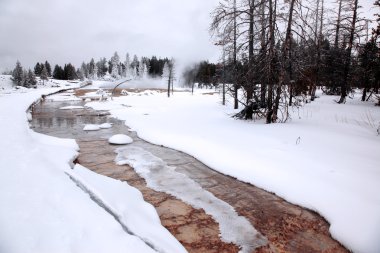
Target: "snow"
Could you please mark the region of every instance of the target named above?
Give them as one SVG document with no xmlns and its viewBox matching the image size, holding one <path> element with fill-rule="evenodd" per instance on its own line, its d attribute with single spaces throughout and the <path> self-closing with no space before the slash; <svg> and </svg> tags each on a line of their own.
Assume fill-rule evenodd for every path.
<svg viewBox="0 0 380 253">
<path fill-rule="evenodd" d="M 133 139 L 130 137 L 126 135 L 122 134 L 118 134 L 116 135 L 112 135 L 114 136 L 110 137 L 108 141 L 110 144 L 121 145 L 129 144 L 133 142 Z"/>
<path fill-rule="evenodd" d="M 48 99 L 51 100 L 58 102 L 65 101 L 80 101 L 81 99 L 75 96 L 74 93 L 68 92 L 66 93 L 61 93 L 50 96 L 49 97 Z"/>
<path fill-rule="evenodd" d="M 67 106 L 65 107 L 61 107 L 60 110 L 77 110 L 84 109 L 84 107 L 82 106 Z"/>
<path fill-rule="evenodd" d="M 371 103 L 359 101 L 360 93 L 343 105 L 333 102 L 337 97 L 323 96 L 305 107 L 291 110 L 292 120 L 285 124 L 276 124 L 266 125 L 262 121 L 250 122 L 235 120 L 229 116 L 237 112 L 228 107 L 223 107 L 220 103 L 220 95 L 207 95 L 197 92 L 193 95 L 183 92 L 177 92 L 170 98 L 160 93 L 149 96 L 137 96 L 119 97 L 106 103 L 91 102 L 86 105 L 99 110 L 110 109 L 112 115 L 125 121 L 128 126 L 136 130 L 140 137 L 155 144 L 167 146 L 190 154 L 212 168 L 221 172 L 275 193 L 291 202 L 316 211 L 326 218 L 331 225 L 330 231 L 333 236 L 349 249 L 355 252 L 372 253 L 380 252 L 380 242 L 378 238 L 380 231 L 380 185 L 380 138 L 376 131 L 380 123 L 380 108 Z"/>
<path fill-rule="evenodd" d="M 84 126 L 83 130 L 86 131 L 97 131 L 101 129 L 99 125 L 92 124 L 88 124 Z"/>
<path fill-rule="evenodd" d="M 78 165 L 72 170 L 70 166 L 77 155 L 78 147 L 74 140 L 61 139 L 43 135 L 33 132 L 28 126 L 26 109 L 43 94 L 51 93 L 59 89 L 27 89 L 22 93 L 9 90 L 7 94 L 0 94 L 0 107 L 4 109 L 0 113 L 0 131 L 1 135 L 0 150 L 1 155 L 0 160 L 0 251 L 9 253 L 48 252 L 151 252 L 185 252 L 184 248 L 160 225 L 157 214 L 151 206 L 143 201 L 140 193 L 125 183 L 99 176 Z"/>
<path fill-rule="evenodd" d="M 163 88 L 163 89 L 167 88 L 167 80 L 163 78 L 164 79 L 158 78 L 157 79 L 151 78 L 143 78 L 141 79 L 131 80 L 119 86 L 119 88 L 126 89 L 126 88 L 131 89 L 145 89 L 149 88 L 150 89 L 154 88 L 159 89 Z M 92 85 L 91 85 L 85 88 L 88 89 L 96 89 L 100 88 L 105 89 L 113 89 L 116 85 L 120 84 L 123 80 L 117 80 L 115 81 L 92 81 Z M 128 91 L 126 95 L 130 93 Z"/>
<path fill-rule="evenodd" d="M 228 243 L 233 243 L 241 247 L 240 253 L 249 253 L 253 252 L 255 248 L 266 245 L 266 239 L 259 234 L 245 217 L 239 216 L 231 206 L 225 202 L 217 198 L 212 194 L 204 189 L 197 183 L 185 175 L 175 171 L 175 167 L 170 167 L 161 159 L 155 156 L 149 152 L 139 147 L 129 147 L 131 146 L 117 149 L 118 155 L 115 162 L 119 165 L 123 165 L 127 164 L 134 168 L 137 173 L 146 180 L 148 187 L 158 191 L 166 192 L 199 209 L 204 209 L 206 213 L 212 216 L 219 224 L 222 240 Z"/>
<path fill-rule="evenodd" d="M 120 222 L 129 233 L 138 237 L 159 252 L 187 252 L 180 243 L 172 239 L 172 235 L 165 228 L 161 226 L 160 220 L 156 211 L 152 205 L 144 201 L 142 193 L 135 188 L 130 186 L 125 182 L 118 181 L 95 173 L 80 165 L 76 165 L 73 171 L 67 173 L 86 190 L 99 203 Z"/>
<path fill-rule="evenodd" d="M 97 131 L 103 129 L 107 129 L 112 128 L 112 124 L 110 123 L 104 123 L 99 125 L 95 124 L 88 124 L 84 126 L 83 130 L 86 131 Z M 60 109 L 62 109 L 61 107 Z"/>
<path fill-rule="evenodd" d="M 112 124 L 110 123 L 104 123 L 98 126 L 102 129 L 107 129 L 112 128 Z"/>
<path fill-rule="evenodd" d="M 13 87 L 13 83 L 11 79 L 11 75 L 0 75 L 0 91 L 4 90 L 8 90 L 12 88 Z"/>
</svg>

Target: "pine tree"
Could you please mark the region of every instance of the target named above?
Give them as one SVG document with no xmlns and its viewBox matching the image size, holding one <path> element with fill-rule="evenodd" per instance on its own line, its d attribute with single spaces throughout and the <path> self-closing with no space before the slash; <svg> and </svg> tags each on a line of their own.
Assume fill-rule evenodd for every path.
<svg viewBox="0 0 380 253">
<path fill-rule="evenodd" d="M 93 78 L 95 70 L 95 64 L 96 66 L 94 59 L 92 58 L 89 64 L 88 71 L 88 75 L 87 77 Z"/>
<path fill-rule="evenodd" d="M 75 67 L 70 63 L 66 64 L 65 65 L 63 71 L 63 80 L 73 80 L 77 78 L 76 71 Z"/>
<path fill-rule="evenodd" d="M 47 70 L 45 66 L 43 66 L 42 69 L 40 77 L 42 81 L 43 79 L 43 86 L 46 79 L 47 81 L 48 79 L 48 74 Z"/>
<path fill-rule="evenodd" d="M 95 64 L 93 73 L 92 78 L 92 80 L 97 80 L 98 78 L 98 68 L 97 64 Z"/>
<path fill-rule="evenodd" d="M 87 65 L 83 62 L 81 66 L 81 71 L 83 75 L 83 78 L 89 78 L 89 71 Z"/>
<path fill-rule="evenodd" d="M 46 60 L 44 66 L 46 69 L 48 77 L 50 77 L 52 74 L 51 66 L 49 62 L 47 61 Z"/>
<path fill-rule="evenodd" d="M 27 71 L 23 71 L 23 75 L 22 86 L 28 88 L 33 87 L 35 86 L 37 82 L 34 72 L 30 69 Z"/>
<path fill-rule="evenodd" d="M 138 71 L 140 79 L 141 78 L 146 78 L 146 70 L 144 60 L 142 57 L 139 63 L 139 67 Z"/>
<path fill-rule="evenodd" d="M 125 68 L 124 71 L 123 76 L 126 77 L 130 77 L 131 73 L 130 72 L 130 57 L 128 52 L 126 55 L 126 59 L 124 63 Z"/>
<path fill-rule="evenodd" d="M 35 75 L 39 76 L 41 74 L 42 66 L 41 67 L 40 63 L 37 62 L 37 63 L 34 68 L 34 71 Z"/>
<path fill-rule="evenodd" d="M 25 70 L 23 70 L 21 85 L 22 86 L 24 87 L 29 88 L 28 77 L 28 72 Z"/>
<path fill-rule="evenodd" d="M 63 71 L 62 67 L 58 66 L 60 65 L 55 65 L 55 67 L 53 73 L 53 78 L 58 80 L 62 80 L 63 78 Z"/>
<path fill-rule="evenodd" d="M 78 68 L 76 72 L 76 76 L 77 76 L 79 80 L 83 81 L 85 79 L 84 74 L 81 67 L 81 69 Z"/>
<path fill-rule="evenodd" d="M 15 68 L 12 73 L 12 79 L 19 87 L 22 83 L 23 77 L 23 69 L 20 62 L 18 61 L 17 60 Z"/>
<path fill-rule="evenodd" d="M 118 78 L 119 76 L 119 71 L 120 57 L 119 57 L 117 52 L 116 51 L 111 59 L 111 66 L 112 64 L 111 72 L 111 76 L 114 78 Z"/>
</svg>

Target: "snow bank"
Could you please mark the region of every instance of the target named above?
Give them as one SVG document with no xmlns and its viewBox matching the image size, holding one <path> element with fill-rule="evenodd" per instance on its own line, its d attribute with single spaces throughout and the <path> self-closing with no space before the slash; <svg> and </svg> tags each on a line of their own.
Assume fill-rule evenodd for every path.
<svg viewBox="0 0 380 253">
<path fill-rule="evenodd" d="M 0 92 L 5 90 L 9 90 L 12 89 L 13 85 L 13 83 L 11 79 L 11 75 L 0 75 Z"/>
<path fill-rule="evenodd" d="M 178 241 L 174 240 L 171 234 L 162 226 L 156 211 L 152 205 L 144 201 L 142 194 L 135 188 L 130 186 L 125 182 L 118 181 L 95 173 L 79 165 L 75 165 L 74 171 L 67 172 L 75 181 L 91 195 L 93 199 L 115 218 L 129 234 L 133 235 L 144 241 L 147 245 L 151 245 L 154 250 L 158 252 L 165 252 L 169 253 L 174 252 L 178 253 L 186 251 Z"/>
<path fill-rule="evenodd" d="M 119 88 L 126 89 L 147 89 L 160 88 L 164 89 L 167 88 L 167 81 L 168 80 L 159 78 L 157 79 L 148 78 L 146 79 L 138 79 L 129 81 L 126 83 L 119 86 Z M 93 81 L 91 86 L 86 87 L 86 89 L 102 88 L 103 89 L 111 89 L 123 81 L 124 80 L 118 80 L 114 81 Z"/>
<path fill-rule="evenodd" d="M 158 239 L 162 241 L 157 244 L 157 249 L 169 250 L 164 252 L 180 252 L 184 251 L 177 241 L 158 224 L 157 215 L 151 207 L 144 202 L 137 192 L 129 188 L 125 183 L 121 187 L 119 182 L 115 182 L 91 175 L 82 168 L 76 167 L 73 172 L 69 164 L 76 156 L 78 147 L 74 140 L 65 140 L 38 134 L 28 128 L 26 111 L 29 105 L 43 94 L 52 93 L 54 89 L 30 90 L 26 93 L 17 93 L 0 96 L 0 113 L 2 140 L 0 144 L 0 204 L 0 252 L 17 253 L 37 252 L 41 253 L 62 252 L 156 252 L 154 245 Z M 143 219 L 152 222 L 152 226 L 146 226 L 146 221 L 141 229 L 133 234 L 127 232 L 115 217 L 108 212 L 97 202 L 92 199 L 89 193 L 80 188 L 78 181 L 90 189 L 114 210 L 124 223 L 125 214 L 131 215 L 136 212 L 134 216 L 135 220 L 126 222 L 131 228 Z M 125 192 L 138 199 L 129 199 L 122 196 Z M 125 190 L 119 195 L 112 192 L 121 188 Z M 124 207 L 129 203 L 133 204 L 128 210 Z M 144 240 L 149 239 L 150 244 Z M 138 214 L 141 218 L 137 219 Z"/>
<path fill-rule="evenodd" d="M 191 94 L 182 92 L 176 93 L 169 100 L 164 93 L 151 96 L 136 96 L 120 97 L 106 103 L 91 103 L 87 105 L 99 110 L 111 109 L 112 115 L 125 121 L 128 126 L 137 130 L 139 136 L 155 144 L 164 145 L 188 153 L 214 169 L 243 181 L 251 183 L 272 192 L 292 202 L 316 211 L 325 217 L 331 224 L 330 231 L 332 235 L 348 248 L 355 252 L 372 253 L 380 252 L 380 242 L 378 238 L 380 231 L 380 185 L 380 139 L 375 130 L 380 123 L 380 110 L 371 103 L 364 103 L 356 100 L 350 100 L 344 105 L 335 104 L 335 97 L 323 96 L 305 107 L 291 112 L 293 120 L 289 123 L 267 125 L 261 122 L 248 122 L 235 120 L 228 116 L 237 111 L 220 105 L 220 97 L 216 95 Z M 123 106 L 126 102 L 130 107 Z"/>
<path fill-rule="evenodd" d="M 57 102 L 66 101 L 80 101 L 81 99 L 75 96 L 73 93 L 67 92 L 68 93 L 63 93 L 55 94 L 51 96 L 48 97 L 49 100 L 52 100 Z"/>
<path fill-rule="evenodd" d="M 109 138 L 108 142 L 111 144 L 119 145 L 123 145 L 132 143 L 133 141 L 134 140 L 130 137 L 126 135 L 122 134 L 118 134 Z"/>
</svg>

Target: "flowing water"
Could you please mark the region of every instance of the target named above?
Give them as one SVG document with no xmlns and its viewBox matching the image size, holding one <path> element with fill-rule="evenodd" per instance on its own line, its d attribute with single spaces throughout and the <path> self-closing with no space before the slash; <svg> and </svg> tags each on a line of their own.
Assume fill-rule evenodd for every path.
<svg viewBox="0 0 380 253">
<path fill-rule="evenodd" d="M 97 173 L 127 182 L 141 191 L 145 200 L 154 205 L 164 226 L 184 245 L 189 252 L 256 252 L 349 252 L 332 238 L 328 232 L 329 224 L 316 213 L 291 204 L 271 193 L 219 173 L 209 168 L 194 158 L 181 152 L 164 147 L 151 144 L 139 138 L 135 132 L 130 132 L 123 122 L 109 116 L 108 112 L 101 112 L 88 109 L 61 110 L 60 108 L 68 106 L 84 106 L 84 101 L 53 101 L 48 98 L 33 107 L 31 127 L 37 132 L 61 138 L 75 138 L 80 147 L 80 154 L 76 162 Z M 110 145 L 107 141 L 111 135 L 123 133 L 133 138 L 134 143 L 124 147 Z M 112 128 L 89 132 L 82 131 L 85 124 L 101 124 L 106 122 L 114 124 Z M 123 166 L 115 164 L 116 157 L 119 163 Z M 150 168 L 147 172 L 146 167 Z"/>
</svg>

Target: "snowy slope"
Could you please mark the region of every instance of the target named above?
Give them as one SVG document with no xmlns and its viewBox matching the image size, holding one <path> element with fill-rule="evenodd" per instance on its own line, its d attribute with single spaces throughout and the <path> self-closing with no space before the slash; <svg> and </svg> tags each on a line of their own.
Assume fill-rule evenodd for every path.
<svg viewBox="0 0 380 253">
<path fill-rule="evenodd" d="M 9 75 L 0 75 L 0 91 L 4 90 L 8 90 L 12 88 L 13 84 L 12 79 L 11 81 L 11 76 Z"/>
<path fill-rule="evenodd" d="M 226 107 L 221 107 L 219 95 L 209 95 L 181 93 L 176 93 L 169 99 L 163 94 L 144 96 L 133 96 L 121 97 L 105 103 L 94 102 L 86 104 L 96 109 L 110 109 L 113 115 L 126 121 L 127 125 L 138 132 L 139 136 L 155 144 L 161 144 L 191 154 L 212 168 L 275 193 L 292 202 L 316 211 L 325 217 L 331 224 L 330 230 L 333 236 L 348 248 L 355 252 L 372 253 L 380 252 L 380 242 L 378 238 L 380 231 L 380 155 L 380 138 L 375 130 L 380 125 L 380 108 L 374 107 L 372 103 L 362 103 L 357 100 L 350 100 L 344 105 L 338 105 L 333 101 L 334 97 L 323 96 L 305 107 L 292 112 L 292 121 L 285 124 L 266 125 L 261 122 L 248 122 L 235 120 L 228 116 L 234 111 Z"/>
<path fill-rule="evenodd" d="M 41 253 L 62 252 L 185 252 L 185 250 L 166 229 L 162 227 L 157 214 L 151 205 L 143 201 L 142 194 L 127 184 L 103 177 L 93 173 L 77 165 L 73 171 L 68 164 L 77 154 L 78 147 L 74 140 L 65 140 L 38 134 L 28 128 L 26 110 L 30 104 L 43 94 L 51 93 L 53 89 L 36 89 L 7 94 L 0 94 L 0 131 L 1 135 L 0 152 L 0 252 L 17 253 L 37 252 Z M 133 221 L 127 218 L 133 216 Z"/>
</svg>

